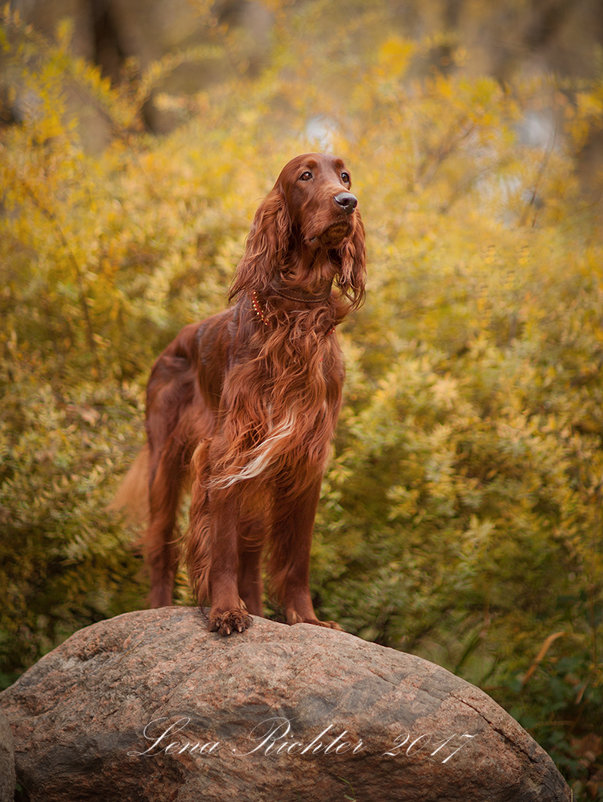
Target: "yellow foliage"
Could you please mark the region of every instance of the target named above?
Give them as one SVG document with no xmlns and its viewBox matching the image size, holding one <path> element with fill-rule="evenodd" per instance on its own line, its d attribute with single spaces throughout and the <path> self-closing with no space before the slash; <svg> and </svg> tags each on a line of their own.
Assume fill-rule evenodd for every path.
<svg viewBox="0 0 603 802">
<path fill-rule="evenodd" d="M 391 79 L 401 79 L 406 72 L 412 56 L 416 49 L 414 43 L 409 40 L 405 40 L 397 36 L 394 36 L 389 38 L 380 45 L 378 56 L 378 62 L 380 74 L 386 76 Z"/>
</svg>

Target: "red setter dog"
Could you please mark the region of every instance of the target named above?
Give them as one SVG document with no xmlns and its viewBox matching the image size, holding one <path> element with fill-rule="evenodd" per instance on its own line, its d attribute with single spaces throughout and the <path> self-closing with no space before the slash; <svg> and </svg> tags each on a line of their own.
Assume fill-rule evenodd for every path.
<svg viewBox="0 0 603 802">
<path fill-rule="evenodd" d="M 185 548 L 189 577 L 199 604 L 210 599 L 209 628 L 225 635 L 248 628 L 252 614 L 262 615 L 261 553 L 266 547 L 273 590 L 290 624 L 305 622 L 338 628 L 335 623 L 318 621 L 309 592 L 309 565 L 312 531 L 322 478 L 340 407 L 344 369 L 334 327 L 363 300 L 365 279 L 364 231 L 348 171 L 340 158 L 311 153 L 296 157 L 284 167 L 275 185 L 257 211 L 229 296 L 236 304 L 202 322 L 186 326 L 155 362 L 147 389 L 148 480 L 150 522 L 145 537 L 145 551 L 151 577 L 151 604 L 155 607 L 170 605 L 178 555 L 174 524 L 181 491 L 189 473 L 192 484 L 189 530 Z M 143 459 L 131 471 L 139 471 Z"/>
</svg>

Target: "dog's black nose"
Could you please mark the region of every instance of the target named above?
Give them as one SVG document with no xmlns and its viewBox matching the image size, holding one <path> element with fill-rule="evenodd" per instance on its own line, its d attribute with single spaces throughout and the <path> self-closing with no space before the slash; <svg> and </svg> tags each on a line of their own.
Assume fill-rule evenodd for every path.
<svg viewBox="0 0 603 802">
<path fill-rule="evenodd" d="M 335 203 L 347 214 L 351 214 L 357 206 L 358 202 L 356 197 L 352 193 L 343 191 L 334 196 Z"/>
</svg>

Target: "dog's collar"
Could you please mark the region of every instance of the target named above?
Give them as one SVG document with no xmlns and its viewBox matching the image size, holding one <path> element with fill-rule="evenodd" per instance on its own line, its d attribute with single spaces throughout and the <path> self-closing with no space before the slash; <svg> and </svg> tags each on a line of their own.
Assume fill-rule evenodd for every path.
<svg viewBox="0 0 603 802">
<path fill-rule="evenodd" d="M 311 304 L 323 303 L 328 300 L 331 294 L 331 284 L 329 284 L 325 291 L 322 294 L 318 295 L 301 290 L 297 290 L 293 289 L 285 291 L 283 289 L 276 287 L 272 290 L 279 296 L 292 301 L 298 301 Z"/>
<path fill-rule="evenodd" d="M 260 303 L 258 298 L 257 291 L 253 290 L 251 293 L 251 298 L 252 306 L 257 318 L 262 321 L 264 325 L 268 325 L 268 321 L 263 311 Z"/>
</svg>

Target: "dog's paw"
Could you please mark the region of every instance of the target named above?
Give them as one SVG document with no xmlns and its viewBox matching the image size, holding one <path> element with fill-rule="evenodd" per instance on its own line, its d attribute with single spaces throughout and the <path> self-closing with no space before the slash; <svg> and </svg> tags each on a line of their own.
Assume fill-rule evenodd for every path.
<svg viewBox="0 0 603 802">
<path fill-rule="evenodd" d="M 308 620 L 304 622 L 318 626 L 332 629 L 340 631 L 343 631 L 342 627 L 337 623 L 333 621 L 322 621 L 318 619 L 311 619 L 313 620 Z"/>
<path fill-rule="evenodd" d="M 317 620 L 309 622 L 310 623 L 323 627 L 329 628 L 340 631 L 344 631 L 342 627 L 338 623 L 334 621 L 321 621 L 317 619 Z"/>
<path fill-rule="evenodd" d="M 234 632 L 243 632 L 251 626 L 252 622 L 252 618 L 243 608 L 236 608 L 232 610 L 210 612 L 209 617 L 209 627 L 210 631 L 215 631 L 222 635 L 227 636 Z"/>
<path fill-rule="evenodd" d="M 304 617 L 293 611 L 288 611 L 287 616 L 287 623 L 292 625 L 300 623 L 305 623 L 332 629 L 343 631 L 342 627 L 334 621 L 322 621 L 314 617 Z"/>
</svg>

